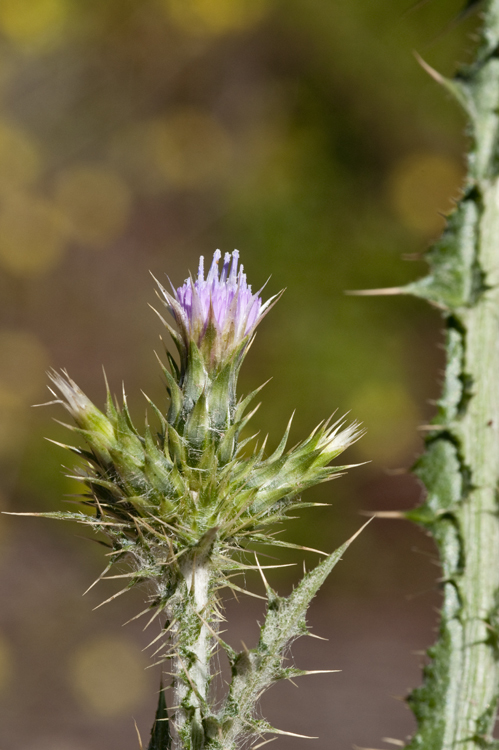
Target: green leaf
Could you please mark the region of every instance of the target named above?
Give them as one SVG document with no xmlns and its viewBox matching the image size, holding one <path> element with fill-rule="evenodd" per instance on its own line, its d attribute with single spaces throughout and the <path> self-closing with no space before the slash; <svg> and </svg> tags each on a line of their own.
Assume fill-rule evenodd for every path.
<svg viewBox="0 0 499 750">
<path fill-rule="evenodd" d="M 404 291 L 433 302 L 442 307 L 457 308 L 472 305 L 483 288 L 479 267 L 476 266 L 476 252 L 479 213 L 475 196 L 471 192 L 461 203 L 456 211 L 449 217 L 447 226 L 442 236 L 427 253 L 427 258 L 430 265 L 430 274 L 406 286 Z"/>
<path fill-rule="evenodd" d="M 283 658 L 286 648 L 294 638 L 308 633 L 305 616 L 311 601 L 329 574 L 352 542 L 365 526 L 303 578 L 288 598 L 280 597 L 269 587 L 264 578 L 267 591 L 268 605 L 265 622 L 261 630 L 260 640 L 256 649 L 242 651 L 231 659 L 233 675 L 228 696 L 219 718 L 225 728 L 227 746 L 235 742 L 239 735 L 247 732 L 254 715 L 255 706 L 263 692 L 277 680 L 285 678 L 286 672 L 283 668 Z M 263 731 L 273 731 L 269 727 Z"/>
<path fill-rule="evenodd" d="M 162 682 L 160 686 L 159 700 L 154 723 L 152 729 L 150 742 L 148 746 L 148 750 L 170 750 L 171 744 L 171 737 L 169 729 L 169 721 L 164 691 Z"/>
</svg>

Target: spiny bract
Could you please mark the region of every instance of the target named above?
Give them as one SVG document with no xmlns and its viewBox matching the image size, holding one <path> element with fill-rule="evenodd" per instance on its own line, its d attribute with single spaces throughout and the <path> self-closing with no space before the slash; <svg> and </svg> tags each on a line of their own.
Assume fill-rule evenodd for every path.
<svg viewBox="0 0 499 750">
<path fill-rule="evenodd" d="M 356 423 L 343 429 L 343 421 L 321 424 L 305 441 L 285 452 L 290 424 L 276 451 L 266 457 L 265 444 L 248 455 L 247 440 L 239 441 L 240 434 L 255 410 L 245 413 L 260 388 L 236 404 L 236 383 L 240 365 L 259 321 L 276 298 L 262 304 L 259 294 L 252 294 L 242 270 L 237 273 L 237 252 L 233 253 L 231 273 L 229 269 L 230 254 L 226 254 L 221 274 L 216 266 L 221 254 L 217 251 L 205 282 L 201 258 L 198 280 L 189 279 L 171 295 L 160 285 L 161 297 L 178 325 L 178 332 L 165 322 L 179 351 L 179 364 L 168 354 L 171 371 L 163 367 L 171 404 L 166 416 L 149 400 L 149 405 L 161 428 L 154 434 L 147 423 L 142 435 L 132 423 L 124 393 L 121 408 L 108 393 L 105 414 L 94 405 L 67 374 L 49 373 L 62 402 L 74 419 L 77 433 L 86 441 L 87 449 L 65 446 L 86 460 L 86 467 L 78 469 L 76 475 L 89 489 L 84 502 L 95 509 L 95 516 L 68 512 L 49 515 L 84 522 L 105 533 L 112 543 L 117 558 L 126 553 L 135 557 L 135 570 L 129 584 L 148 578 L 164 582 L 169 570 L 174 575 L 179 558 L 185 554 L 209 555 L 220 574 L 241 564 L 233 552 L 254 542 L 284 545 L 269 535 L 269 527 L 282 520 L 288 508 L 309 505 L 299 501 L 299 493 L 308 487 L 330 479 L 345 467 L 327 465 L 360 435 Z"/>
</svg>

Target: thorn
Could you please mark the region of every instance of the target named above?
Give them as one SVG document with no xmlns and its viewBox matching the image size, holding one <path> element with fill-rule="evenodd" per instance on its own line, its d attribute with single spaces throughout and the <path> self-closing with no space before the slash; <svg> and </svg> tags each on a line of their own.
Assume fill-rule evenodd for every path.
<svg viewBox="0 0 499 750">
<path fill-rule="evenodd" d="M 62 421 L 55 418 L 53 418 L 53 421 L 67 429 L 73 432 L 74 432 L 78 429 L 76 426 L 62 422 Z"/>
<path fill-rule="evenodd" d="M 476 116 L 475 104 L 470 94 L 464 85 L 459 83 L 456 79 L 452 80 L 443 76 L 429 65 L 414 51 L 413 53 L 417 62 L 430 77 L 440 85 L 447 89 L 447 90 L 466 112 L 473 121 Z"/>
<path fill-rule="evenodd" d="M 370 517 L 366 523 L 362 525 L 358 531 L 354 533 L 354 535 L 347 540 L 346 545 L 350 545 L 362 532 L 371 522 L 373 520 L 373 516 L 371 517 Z"/>
<path fill-rule="evenodd" d="M 319 739 L 319 737 L 315 736 L 311 736 L 303 735 L 274 728 L 272 728 L 272 732 L 281 735 L 290 736 L 299 738 L 310 739 Z"/>
<path fill-rule="evenodd" d="M 150 653 L 150 658 L 152 659 L 157 656 L 158 653 L 164 648 L 165 644 L 164 643 L 160 643 L 162 644 L 151 654 Z M 151 645 L 150 643 L 149 645 Z M 144 648 L 143 650 L 145 650 Z"/>
<path fill-rule="evenodd" d="M 94 611 L 99 608 L 110 602 L 129 590 L 128 586 L 126 587 L 107 599 L 95 607 L 94 607 L 92 611 Z"/>
<path fill-rule="evenodd" d="M 271 587 L 270 587 L 261 567 L 256 552 L 254 552 L 255 560 L 262 579 L 265 588 L 267 592 L 268 592 L 272 591 Z"/>
<path fill-rule="evenodd" d="M 365 516 L 369 516 L 371 518 L 369 519 L 378 518 L 402 519 L 407 520 L 403 511 L 359 511 L 359 515 Z"/>
<path fill-rule="evenodd" d="M 306 551 L 313 552 L 323 556 L 328 557 L 328 553 L 323 552 L 323 551 L 312 548 L 307 547 L 305 546 L 297 545 L 300 550 Z"/>
<path fill-rule="evenodd" d="M 111 567 L 113 563 L 110 563 L 105 569 L 98 577 L 87 589 L 81 596 L 85 596 L 102 578 L 105 574 Z"/>
<path fill-rule="evenodd" d="M 412 52 L 416 60 L 423 70 L 435 81 L 440 85 L 446 85 L 446 79 L 438 71 L 433 68 L 415 51 Z"/>
<path fill-rule="evenodd" d="M 244 589 L 231 582 L 232 583 L 228 583 L 228 582 L 216 588 L 216 590 L 221 589 L 228 587 L 233 591 L 237 601 L 237 597 L 235 593 L 236 590 L 242 593 L 252 597 L 260 599 L 267 602 L 267 598 Z"/>
<path fill-rule="evenodd" d="M 105 556 L 123 555 L 129 553 L 129 550 L 125 549 L 121 548 L 123 549 L 114 550 L 111 552 L 106 554 Z"/>
<path fill-rule="evenodd" d="M 139 745 L 140 750 L 143 750 L 143 746 L 140 733 L 136 722 L 134 718 L 134 723 L 136 731 L 138 737 Z"/>
<path fill-rule="evenodd" d="M 162 656 L 162 658 L 158 661 L 152 664 L 148 665 L 145 669 L 151 669 L 157 666 L 164 664 L 165 660 L 173 658 L 176 654 L 177 653 L 174 651 L 170 651 Z"/>
<path fill-rule="evenodd" d="M 384 742 L 395 745 L 399 747 L 404 747 L 406 743 L 400 740 L 388 737 L 383 737 L 382 740 Z"/>
<path fill-rule="evenodd" d="M 310 637 L 323 641 L 329 641 L 329 639 L 309 632 L 308 635 Z"/>
<path fill-rule="evenodd" d="M 250 750 L 257 750 L 265 745 L 278 739 L 277 737 L 272 737 L 274 738 L 271 738 L 251 747 Z"/>
<path fill-rule="evenodd" d="M 429 2 L 429 0 L 418 0 L 420 1 L 412 5 L 406 10 L 401 14 L 401 18 L 404 18 L 414 12 L 418 10 Z"/>
<path fill-rule="evenodd" d="M 103 376 L 106 388 L 106 394 L 110 392 L 108 380 L 104 365 L 102 365 L 102 368 Z"/>
<path fill-rule="evenodd" d="M 217 634 L 213 628 L 211 628 L 210 624 L 206 622 L 206 621 L 199 612 L 195 612 L 203 624 L 209 631 L 216 640 L 221 644 L 225 651 L 227 647 L 227 644 L 221 639 L 219 634 Z M 227 631 L 223 631 L 221 632 L 225 632 Z"/>
<path fill-rule="evenodd" d="M 246 565 L 242 563 L 237 563 L 238 570 L 235 572 L 238 574 L 242 574 L 246 570 L 257 570 L 259 566 L 250 565 Z M 283 568 L 288 567 L 294 567 L 297 563 L 289 563 L 287 564 L 271 565 L 267 565 L 261 566 L 262 570 Z M 221 560 L 226 560 L 231 563 L 235 562 L 230 558 L 220 555 L 219 558 Z M 230 568 L 227 569 L 230 570 Z"/>
<path fill-rule="evenodd" d="M 339 669 L 335 669 L 333 670 L 309 670 L 302 672 L 302 674 L 296 676 L 305 676 L 318 674 L 322 674 L 337 673 L 343 671 Z"/>
<path fill-rule="evenodd" d="M 159 634 L 146 646 L 141 651 L 145 651 L 148 649 L 168 633 L 173 626 L 177 623 L 177 620 L 172 620 L 168 627 L 164 629 L 162 628 Z M 162 648 L 164 644 L 162 644 L 159 650 Z M 152 658 L 158 651 L 150 657 Z"/>
<path fill-rule="evenodd" d="M 163 611 L 162 608 L 158 607 L 152 616 L 143 629 L 144 632 L 159 614 Z"/>
<path fill-rule="evenodd" d="M 400 295 L 407 294 L 404 288 L 400 287 L 391 287 L 389 288 L 372 289 L 362 290 L 345 290 L 343 294 L 350 296 L 385 296 Z"/>
<path fill-rule="evenodd" d="M 436 562 L 440 565 L 440 560 L 438 556 L 430 552 L 423 550 L 422 550 L 415 546 L 413 546 L 410 551 L 415 553 L 426 557 L 429 558 L 431 562 Z"/>
</svg>

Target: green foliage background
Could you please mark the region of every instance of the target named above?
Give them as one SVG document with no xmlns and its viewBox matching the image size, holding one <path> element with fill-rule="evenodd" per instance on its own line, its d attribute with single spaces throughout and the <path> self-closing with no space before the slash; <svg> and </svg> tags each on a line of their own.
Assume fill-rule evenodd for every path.
<svg viewBox="0 0 499 750">
<path fill-rule="evenodd" d="M 201 255 L 238 248 L 255 290 L 266 282 L 269 295 L 286 286 L 286 293 L 261 327 L 240 379 L 246 393 L 270 377 L 255 424 L 275 444 L 295 407 L 292 443 L 307 434 L 316 423 L 336 409 L 364 422 L 368 435 L 348 452 L 351 462 L 371 461 L 339 481 L 311 492 L 309 498 L 334 505 L 306 513 L 286 531 L 287 539 L 331 551 L 360 525 L 358 510 L 413 507 L 421 494 L 413 480 L 395 470 L 411 465 L 421 446 L 417 429 L 431 417 L 442 362 L 438 316 L 422 303 L 404 298 L 359 298 L 344 296 L 345 290 L 403 285 L 424 271 L 419 256 L 444 225 L 441 216 L 459 194 L 465 138 L 461 113 L 415 63 L 413 48 L 445 75 L 472 49 L 477 16 L 461 17 L 458 0 L 433 0 L 410 8 L 410 0 L 246 0 L 0 0 L 0 500 L 5 510 L 57 510 L 76 488 L 59 470 L 65 454 L 42 438 L 62 439 L 63 430 L 49 420 L 58 408 L 31 410 L 28 405 L 45 400 L 46 367 L 65 367 L 96 403 L 104 402 L 102 363 L 115 393 L 124 378 L 132 412 L 139 422 L 145 407 L 141 387 L 156 402 L 167 402 L 153 355 L 161 329 L 146 304 L 155 301 L 148 270 L 179 285 Z M 5 518 L 1 522 L 0 692 L 8 718 L 0 731 L 1 750 L 80 750 L 137 746 L 130 715 L 137 715 L 145 733 L 153 713 L 156 676 L 142 671 L 148 660 L 139 655 L 140 628 L 118 628 L 140 608 L 140 597 L 90 613 L 110 588 L 79 597 L 102 568 L 102 550 L 73 536 L 70 530 L 48 521 Z M 416 622 L 414 643 L 429 640 L 435 593 L 420 597 L 409 612 L 404 595 L 434 588 L 435 571 L 413 546 L 433 554 L 422 534 L 398 521 L 377 521 L 364 533 L 326 587 L 322 612 L 332 603 L 365 625 L 363 638 L 397 638 L 407 621 Z M 336 747 L 379 742 L 379 732 L 410 731 L 412 720 L 387 704 L 383 728 L 351 698 L 352 719 L 343 711 L 348 742 L 335 724 Z M 378 666 L 364 662 L 358 689 L 390 692 L 382 656 Z M 324 716 L 335 707 L 331 678 L 321 683 Z M 293 574 L 280 574 L 272 583 L 288 591 Z M 414 661 L 410 679 L 400 664 L 401 692 L 418 671 Z M 341 627 L 332 645 L 342 653 Z M 305 701 L 309 682 L 299 692 Z"/>
</svg>

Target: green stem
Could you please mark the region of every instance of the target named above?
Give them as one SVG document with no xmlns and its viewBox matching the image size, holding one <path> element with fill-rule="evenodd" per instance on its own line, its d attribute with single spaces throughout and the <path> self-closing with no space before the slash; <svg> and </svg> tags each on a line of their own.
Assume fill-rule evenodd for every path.
<svg viewBox="0 0 499 750">
<path fill-rule="evenodd" d="M 427 750 L 477 750 L 492 746 L 491 733 L 494 725 L 499 687 L 497 614 L 499 583 L 499 524 L 497 494 L 499 479 L 499 59 L 499 0 L 490 0 L 486 7 L 481 41 L 475 62 L 446 84 L 465 107 L 470 118 L 473 140 L 466 191 L 443 237 L 430 252 L 431 274 L 407 288 L 409 292 L 428 299 L 444 309 L 447 331 L 447 365 L 444 391 L 426 451 L 415 470 L 426 486 L 427 498 L 423 507 L 408 514 L 431 530 L 439 546 L 444 574 L 444 599 L 439 641 L 430 651 L 432 661 L 425 669 L 425 682 L 409 699 L 418 720 L 418 730 L 410 746 Z"/>
<path fill-rule="evenodd" d="M 473 384 L 473 394 L 461 424 L 463 455 L 471 473 L 471 487 L 457 514 L 462 532 L 464 564 L 459 587 L 462 598 L 460 618 L 463 629 L 462 663 L 459 682 L 456 686 L 456 720 L 448 746 L 480 747 L 482 736 L 491 731 L 497 700 L 498 669 L 491 628 L 495 617 L 499 584 L 499 524 L 497 514 L 497 490 L 499 475 L 499 233 L 499 187 L 497 178 L 484 188 L 484 207 L 480 224 L 480 262 L 489 289 L 466 316 L 467 341 L 465 366 Z"/>
<path fill-rule="evenodd" d="M 177 618 L 177 622 L 172 631 L 172 639 L 176 655 L 172 656 L 173 689 L 174 713 L 172 750 L 196 749 L 204 745 L 203 721 L 208 695 L 210 680 L 211 635 L 209 629 L 204 623 L 209 617 L 208 609 L 211 578 L 211 571 L 207 564 L 197 565 L 195 556 L 181 567 L 181 573 L 183 580 L 178 592 L 182 601 L 172 616 Z"/>
</svg>

